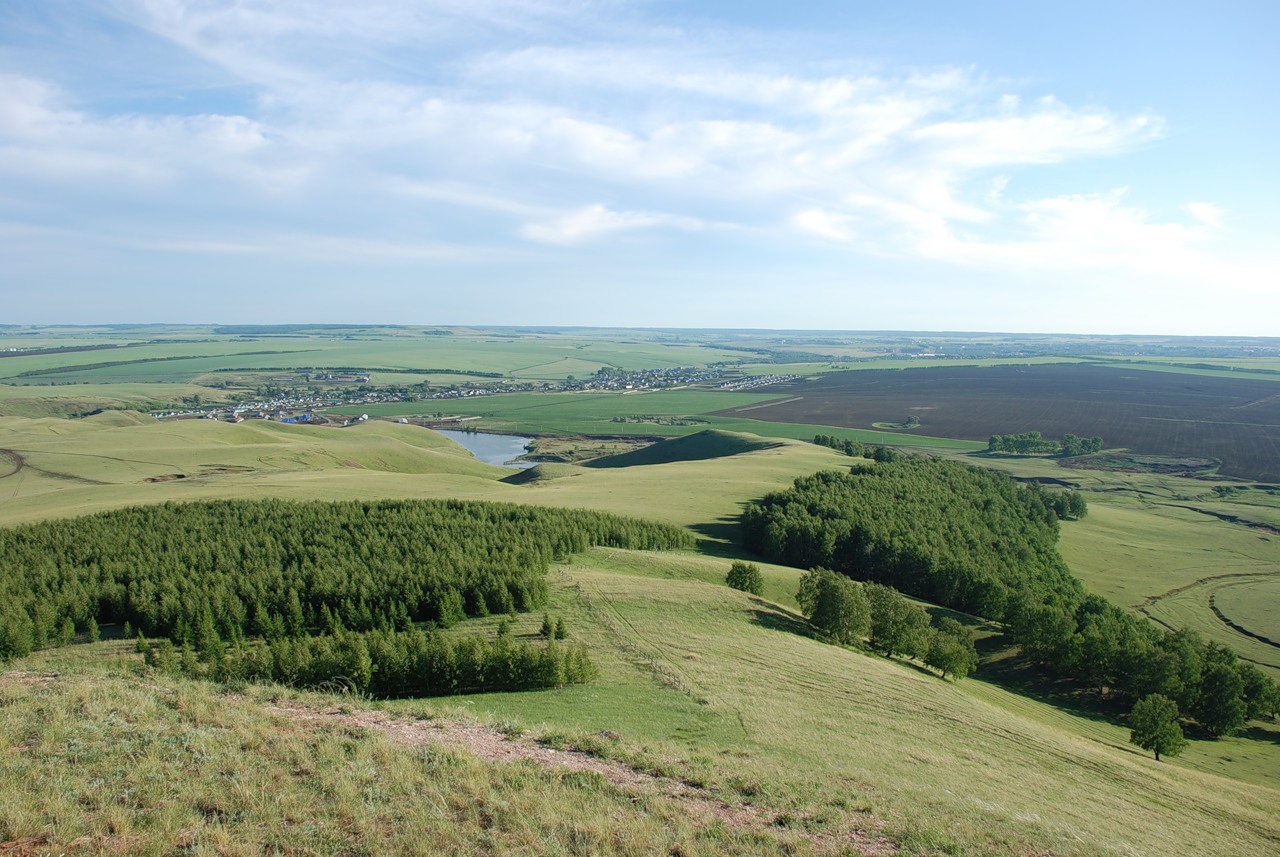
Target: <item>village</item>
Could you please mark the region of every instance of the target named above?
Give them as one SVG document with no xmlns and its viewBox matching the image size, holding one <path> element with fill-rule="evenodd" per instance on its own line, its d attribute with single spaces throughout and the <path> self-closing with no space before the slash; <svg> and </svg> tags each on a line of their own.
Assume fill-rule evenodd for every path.
<svg viewBox="0 0 1280 857">
<path fill-rule="evenodd" d="M 629 392 L 673 388 L 717 380 L 724 375 L 721 368 L 674 367 L 628 371 L 605 367 L 593 374 L 580 378 L 570 375 L 563 381 L 517 381 L 503 379 L 434 388 L 425 383 L 409 386 L 373 387 L 368 373 L 302 373 L 297 376 L 274 376 L 266 379 L 265 390 L 268 394 L 230 404 L 226 403 L 204 406 L 197 402 L 190 408 L 151 411 L 155 419 L 206 419 L 239 422 L 250 419 L 319 425 L 347 425 L 351 421 L 344 417 L 328 416 L 322 412 L 330 408 L 412 401 L 448 400 L 520 392 L 614 391 Z M 313 389 L 316 383 L 357 383 L 358 387 L 324 391 Z"/>
</svg>

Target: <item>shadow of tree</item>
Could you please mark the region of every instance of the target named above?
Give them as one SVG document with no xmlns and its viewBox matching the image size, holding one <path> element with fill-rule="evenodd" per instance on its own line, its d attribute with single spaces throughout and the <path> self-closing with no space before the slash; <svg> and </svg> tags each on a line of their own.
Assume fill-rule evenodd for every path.
<svg viewBox="0 0 1280 857">
<path fill-rule="evenodd" d="M 816 637 L 812 627 L 806 622 L 793 614 L 784 611 L 763 599 L 752 597 L 751 601 L 756 607 L 750 611 L 750 622 L 765 628 L 808 637 Z"/>
<path fill-rule="evenodd" d="M 1042 668 L 1024 661 L 1008 653 L 1008 641 L 1002 637 L 991 637 L 977 642 L 981 663 L 971 679 L 988 683 L 1025 697 L 1053 706 L 1076 716 L 1095 721 L 1122 724 L 1128 712 L 1128 706 L 1094 692 L 1083 689 L 1076 683 L 1052 675 Z"/>
<path fill-rule="evenodd" d="M 742 552 L 740 536 L 740 526 L 736 517 L 723 517 L 711 522 L 702 522 L 693 524 L 689 527 L 701 538 L 704 547 L 710 550 L 721 550 L 728 548 L 738 553 Z"/>
<path fill-rule="evenodd" d="M 1257 725 L 1248 725 L 1238 733 L 1237 736 L 1251 740 L 1270 742 L 1276 744 L 1280 744 L 1280 731 L 1273 727 L 1269 728 Z"/>
</svg>

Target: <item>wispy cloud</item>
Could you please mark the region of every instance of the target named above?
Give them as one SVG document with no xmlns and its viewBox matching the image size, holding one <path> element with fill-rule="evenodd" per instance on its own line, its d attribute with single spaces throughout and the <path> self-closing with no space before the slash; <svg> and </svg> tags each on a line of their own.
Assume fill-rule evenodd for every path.
<svg viewBox="0 0 1280 857">
<path fill-rule="evenodd" d="M 657 242 L 678 234 L 738 235 L 744 259 L 761 239 L 801 256 L 822 245 L 840 258 L 931 262 L 993 272 L 1116 270 L 1213 278 L 1228 268 L 1211 253 L 1215 239 L 1229 231 L 1229 213 L 1197 194 L 1174 215 L 1158 216 L 1138 196 L 1071 178 L 1066 166 L 1130 155 L 1163 139 L 1166 120 L 1152 111 L 1128 112 L 1074 104 L 968 67 L 896 70 L 771 47 L 762 34 L 740 29 L 706 40 L 625 1 L 533 2 L 509 0 L 313 0 L 115 0 L 107 8 L 172 51 L 171 57 L 248 94 L 229 105 L 211 106 L 200 94 L 130 109 L 91 101 L 64 81 L 0 65 L 0 173 L 13 187 L 0 202 L 0 215 L 13 220 L 30 199 L 60 200 L 85 230 L 111 220 L 103 236 L 151 234 L 149 249 L 200 254 L 329 253 L 406 262 L 546 254 L 648 234 Z M 1062 192 L 1037 190 L 1036 172 L 1054 175 Z"/>
<path fill-rule="evenodd" d="M 521 233 L 532 240 L 556 244 L 570 244 L 579 243 L 605 234 L 663 227 L 687 230 L 701 230 L 705 225 L 697 219 L 667 214 L 633 211 L 614 211 L 601 204 L 593 204 L 544 222 L 528 224 L 521 228 Z"/>
</svg>

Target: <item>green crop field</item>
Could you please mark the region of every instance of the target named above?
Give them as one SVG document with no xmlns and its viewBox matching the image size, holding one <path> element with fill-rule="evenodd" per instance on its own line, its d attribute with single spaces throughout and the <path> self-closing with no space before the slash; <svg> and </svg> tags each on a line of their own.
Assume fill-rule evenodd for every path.
<svg viewBox="0 0 1280 857">
<path fill-rule="evenodd" d="M 144 341 L 110 342 L 96 350 L 9 356 L 0 360 L 0 382 L 115 383 L 137 381 L 172 382 L 189 381 L 207 373 L 237 370 L 289 370 L 313 367 L 348 367 L 357 369 L 454 370 L 494 373 L 527 380 L 563 380 L 570 375 L 588 375 L 603 367 L 630 369 L 700 366 L 719 360 L 735 360 L 739 354 L 699 345 L 642 338 L 633 333 L 609 338 L 565 334 L 517 335 L 485 331 L 462 331 L 450 336 L 399 333 L 353 337 L 319 334 L 283 339 L 193 334 L 193 342 Z"/>
</svg>

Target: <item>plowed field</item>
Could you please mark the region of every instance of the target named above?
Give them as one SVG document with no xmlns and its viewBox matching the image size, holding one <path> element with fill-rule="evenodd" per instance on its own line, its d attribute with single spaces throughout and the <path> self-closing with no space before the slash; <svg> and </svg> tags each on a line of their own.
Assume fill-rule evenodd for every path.
<svg viewBox="0 0 1280 857">
<path fill-rule="evenodd" d="M 957 367 L 837 373 L 786 388 L 788 399 L 771 406 L 756 406 L 749 412 L 752 419 L 869 429 L 877 422 L 900 422 L 915 414 L 921 422 L 911 433 L 985 441 L 990 435 L 1037 431 L 1052 439 L 1067 433 L 1102 436 L 1106 448 L 1127 448 L 1136 453 L 1220 458 L 1222 475 L 1280 482 L 1280 382 L 1200 376 L 1081 364 L 1029 366 Z"/>
</svg>

